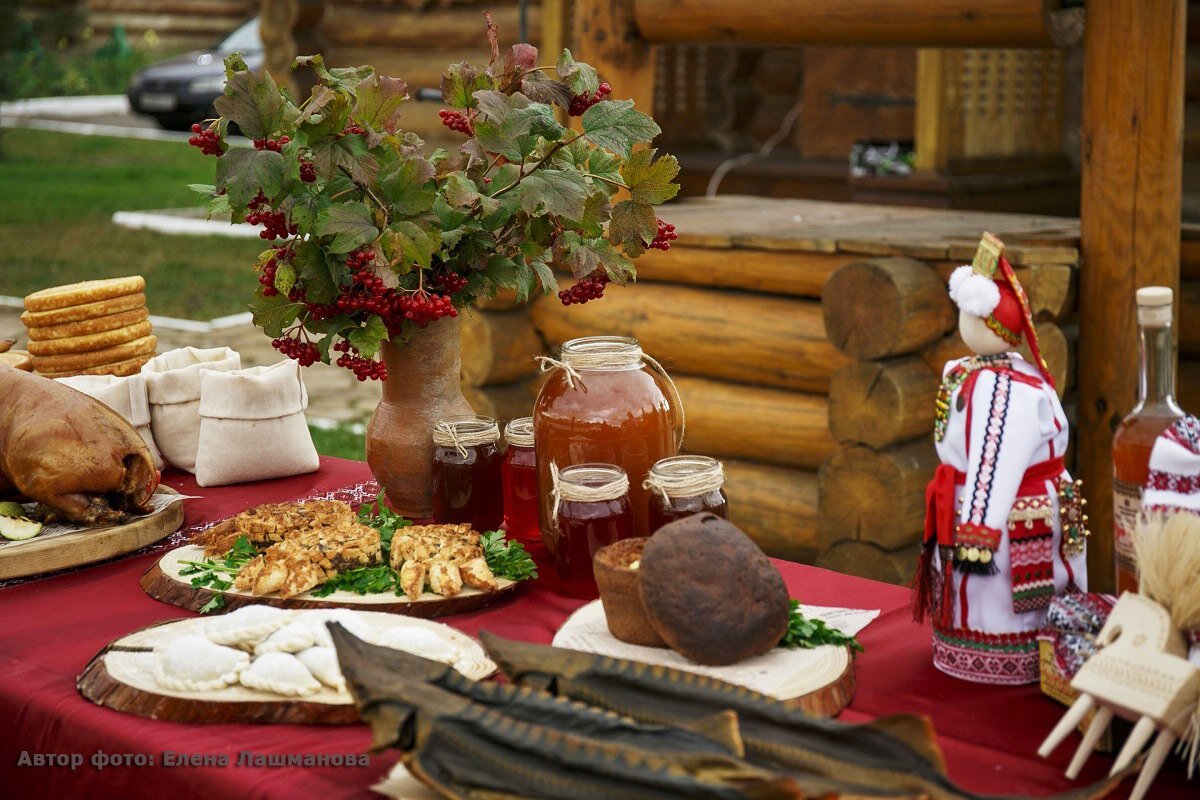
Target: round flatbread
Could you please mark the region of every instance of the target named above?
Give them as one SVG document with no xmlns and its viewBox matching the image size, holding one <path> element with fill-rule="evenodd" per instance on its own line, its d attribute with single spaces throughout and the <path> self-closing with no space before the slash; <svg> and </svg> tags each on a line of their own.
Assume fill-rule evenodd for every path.
<svg viewBox="0 0 1200 800">
<path fill-rule="evenodd" d="M 94 334 L 126 327 L 147 320 L 149 316 L 147 308 L 143 307 L 99 317 L 52 325 L 27 327 L 28 338 L 32 341 L 47 341 Z"/>
<path fill-rule="evenodd" d="M 109 348 L 149 336 L 152 332 L 152 325 L 148 320 L 127 327 L 86 335 L 46 341 L 29 341 L 28 351 L 36 357 L 90 352 Z"/>
<path fill-rule="evenodd" d="M 70 377 L 81 375 L 108 375 L 121 377 L 133 375 L 139 372 L 142 366 L 152 358 L 152 353 L 135 358 L 93 367 L 63 372 L 40 372 L 43 376 L 51 378 Z"/>
<path fill-rule="evenodd" d="M 95 302 L 38 312 L 26 311 L 21 314 L 21 321 L 28 328 L 42 327 L 77 321 L 106 317 L 117 313 L 145 307 L 146 298 L 144 293 L 138 292 Z"/>
<path fill-rule="evenodd" d="M 38 373 L 80 371 L 93 367 L 97 367 L 154 353 L 157 342 L 156 336 L 151 335 L 112 347 L 90 352 L 34 357 L 34 368 Z"/>
<path fill-rule="evenodd" d="M 26 310 L 38 312 L 92 303 L 144 291 L 145 281 L 140 275 L 126 277 L 87 281 L 41 290 L 26 296 L 24 303 Z"/>
<path fill-rule="evenodd" d="M 28 352 L 22 351 L 8 351 L 0 354 L 0 366 L 10 367 L 26 371 L 32 371 L 33 367 L 32 357 Z"/>
<path fill-rule="evenodd" d="M 712 514 L 698 514 L 664 525 L 648 539 L 641 558 L 639 587 L 647 618 L 661 638 L 673 649 L 694 662 L 709 665 L 729 665 L 766 652 L 776 646 L 786 632 L 790 611 L 788 592 L 780 572 L 757 545 L 736 526 Z"/>
</svg>

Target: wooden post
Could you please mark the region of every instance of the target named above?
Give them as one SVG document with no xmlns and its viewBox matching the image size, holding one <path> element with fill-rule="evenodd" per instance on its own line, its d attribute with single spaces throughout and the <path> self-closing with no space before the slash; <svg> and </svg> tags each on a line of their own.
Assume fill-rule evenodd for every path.
<svg viewBox="0 0 1200 800">
<path fill-rule="evenodd" d="M 654 114 L 655 61 L 653 49 L 640 32 L 634 18 L 634 0 L 575 0 L 572 27 L 576 59 L 595 66 L 601 79 L 610 83 L 616 99 L 633 99 L 638 108 L 648 114 Z"/>
<path fill-rule="evenodd" d="M 261 0 L 261 35 L 265 50 L 265 62 L 264 67 L 281 86 L 288 86 L 298 100 L 307 95 L 315 82 L 315 77 L 309 69 L 299 74 L 290 68 L 295 56 L 321 53 L 324 49 L 324 42 L 318 31 L 318 25 L 324 13 L 328 0 Z"/>
<path fill-rule="evenodd" d="M 1079 379 L 1081 401 L 1078 431 L 1078 472 L 1084 480 L 1094 535 L 1089 543 L 1089 589 L 1110 592 L 1114 587 L 1111 447 L 1113 431 L 1135 403 L 1138 378 L 1134 290 L 1143 285 L 1179 286 L 1182 148 L 1186 0 L 1089 0 L 1087 6 L 1082 123 L 1081 269 L 1080 276 L 1081 325 Z"/>
</svg>

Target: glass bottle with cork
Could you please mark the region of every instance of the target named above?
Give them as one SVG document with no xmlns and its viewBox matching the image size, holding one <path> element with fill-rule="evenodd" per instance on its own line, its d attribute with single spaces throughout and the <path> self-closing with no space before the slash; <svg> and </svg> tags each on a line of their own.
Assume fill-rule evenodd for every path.
<svg viewBox="0 0 1200 800">
<path fill-rule="evenodd" d="M 1175 399 L 1175 350 L 1172 332 L 1173 310 L 1173 290 L 1167 287 L 1145 287 L 1137 290 L 1137 313 L 1139 329 L 1139 353 L 1140 371 L 1138 403 L 1122 421 L 1113 438 L 1114 492 L 1113 516 L 1114 546 L 1118 592 L 1137 591 L 1138 583 L 1132 536 L 1140 513 L 1143 489 L 1148 476 L 1151 450 L 1158 436 L 1183 414 Z"/>
</svg>

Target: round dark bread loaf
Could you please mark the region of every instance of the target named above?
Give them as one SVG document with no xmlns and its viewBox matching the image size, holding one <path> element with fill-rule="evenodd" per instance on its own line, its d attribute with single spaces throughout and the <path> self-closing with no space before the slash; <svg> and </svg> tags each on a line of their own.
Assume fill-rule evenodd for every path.
<svg viewBox="0 0 1200 800">
<path fill-rule="evenodd" d="M 786 631 L 789 614 L 788 592 L 782 576 L 760 548 L 736 526 L 708 512 L 668 523 L 653 534 L 645 545 L 640 566 L 640 590 L 645 612 L 652 626 L 671 648 L 698 664 L 727 665 L 768 651 L 779 643 Z"/>
</svg>

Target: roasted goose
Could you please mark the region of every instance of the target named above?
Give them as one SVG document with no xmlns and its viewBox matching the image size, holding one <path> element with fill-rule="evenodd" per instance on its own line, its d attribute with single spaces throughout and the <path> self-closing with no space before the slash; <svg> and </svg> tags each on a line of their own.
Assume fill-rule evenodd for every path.
<svg viewBox="0 0 1200 800">
<path fill-rule="evenodd" d="M 40 504 L 37 514 L 47 521 L 59 519 L 78 524 L 96 526 L 123 523 L 133 515 L 150 512 L 149 500 L 160 482 L 152 457 L 140 435 L 120 416 L 96 400 L 55 381 L 12 368 L 0 367 L 0 495 L 15 492 Z"/>
</svg>

